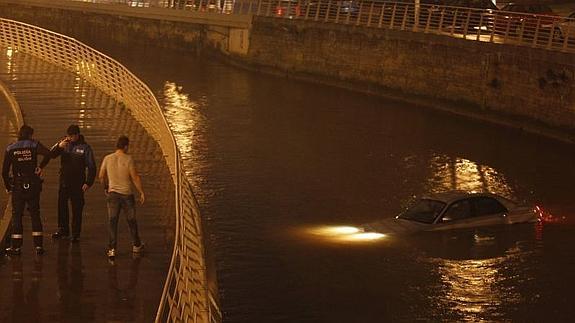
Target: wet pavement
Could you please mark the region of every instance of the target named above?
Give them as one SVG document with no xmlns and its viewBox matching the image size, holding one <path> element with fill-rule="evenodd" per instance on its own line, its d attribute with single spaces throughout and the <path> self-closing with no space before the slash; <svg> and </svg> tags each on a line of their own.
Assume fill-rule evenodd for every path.
<svg viewBox="0 0 575 323">
<path fill-rule="evenodd" d="M 147 199 L 144 205 L 136 208 L 140 234 L 147 248 L 143 257 L 132 257 L 128 228 L 123 216 L 120 220 L 118 254 L 115 264 L 110 264 L 105 254 L 107 246 L 107 216 L 102 186 L 98 182 L 87 192 L 80 243 L 53 240 L 49 237 L 57 228 L 57 197 L 59 160 L 52 160 L 44 172 L 45 181 L 41 198 L 41 209 L 44 226 L 46 254 L 40 257 L 33 255 L 29 218 L 24 216 L 24 239 L 23 254 L 18 257 L 0 259 L 0 322 L 152 322 L 155 316 L 171 255 L 174 215 L 173 187 L 169 173 L 158 145 L 130 115 L 128 111 L 76 75 L 62 70 L 26 55 L 2 49 L 0 53 L 0 77 L 16 97 L 23 111 L 25 122 L 35 128 L 35 137 L 48 147 L 63 137 L 68 124 L 78 124 L 87 141 L 93 147 L 98 166 L 105 154 L 113 152 L 116 138 L 122 134 L 131 138 L 131 150 L 142 178 Z M 3 147 L 12 139 L 13 130 L 6 126 L 10 111 L 1 103 L 0 119 L 1 143 Z"/>
</svg>

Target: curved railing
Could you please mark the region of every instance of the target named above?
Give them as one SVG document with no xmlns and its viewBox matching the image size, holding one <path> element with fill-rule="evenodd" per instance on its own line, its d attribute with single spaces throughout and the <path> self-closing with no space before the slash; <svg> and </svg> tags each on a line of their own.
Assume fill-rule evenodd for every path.
<svg viewBox="0 0 575 323">
<path fill-rule="evenodd" d="M 172 259 L 155 322 L 221 322 L 221 315 L 215 299 L 208 287 L 202 229 L 198 205 L 182 167 L 182 162 L 174 137 L 155 97 L 147 86 L 122 65 L 113 59 L 91 48 L 72 38 L 34 26 L 10 20 L 0 18 L 0 46 L 29 54 L 70 71 L 87 80 L 102 91 L 124 105 L 160 145 L 172 176 L 175 187 L 176 223 L 176 231 Z"/>
</svg>

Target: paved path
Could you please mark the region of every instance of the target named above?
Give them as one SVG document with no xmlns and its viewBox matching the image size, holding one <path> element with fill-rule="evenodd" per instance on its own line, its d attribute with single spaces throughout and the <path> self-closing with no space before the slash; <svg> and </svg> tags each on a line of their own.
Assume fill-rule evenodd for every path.
<svg viewBox="0 0 575 323">
<path fill-rule="evenodd" d="M 115 140 L 121 134 L 127 134 L 132 140 L 131 149 L 143 179 L 147 202 L 137 210 L 141 235 L 148 247 L 144 258 L 132 259 L 128 229 L 123 216 L 120 221 L 118 254 L 116 264 L 110 266 L 105 255 L 107 236 L 105 200 L 102 185 L 96 184 L 87 194 L 81 243 L 73 244 L 67 241 L 52 241 L 49 235 L 57 229 L 57 181 L 59 160 L 53 160 L 45 170 L 45 182 L 41 203 L 47 253 L 41 257 L 35 257 L 32 252 L 29 217 L 24 218 L 25 236 L 22 256 L 18 258 L 3 257 L 0 261 L 0 322 L 149 322 L 154 319 L 171 254 L 171 239 L 174 217 L 173 188 L 167 167 L 157 144 L 124 108 L 77 76 L 23 54 L 15 53 L 10 57 L 5 49 L 0 49 L 0 78 L 13 93 L 21 106 L 25 122 L 35 127 L 35 137 L 49 147 L 63 136 L 68 124 L 79 124 L 88 142 L 93 148 L 99 165 L 104 155 L 113 151 Z M 10 116 L 5 103 L 0 102 L 0 143 L 3 147 L 11 138 L 7 120 Z M 6 199 L 5 195 L 0 195 L 1 207 Z"/>
</svg>

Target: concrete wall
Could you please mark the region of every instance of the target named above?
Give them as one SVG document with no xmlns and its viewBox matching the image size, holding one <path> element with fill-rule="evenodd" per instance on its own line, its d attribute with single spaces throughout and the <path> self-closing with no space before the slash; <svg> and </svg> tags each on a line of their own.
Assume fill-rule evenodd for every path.
<svg viewBox="0 0 575 323">
<path fill-rule="evenodd" d="M 575 128 L 575 55 L 515 46 L 507 46 L 463 40 L 443 36 L 369 28 L 255 17 L 248 56 L 245 60 L 264 69 L 271 67 L 290 75 L 322 80 L 327 83 L 345 84 L 363 91 L 395 97 L 464 114 L 472 114 L 511 123 L 520 121 L 535 120 L 557 127 Z M 490 111 L 497 112 L 495 117 Z"/>
<path fill-rule="evenodd" d="M 93 45 L 101 39 L 123 43 L 132 42 L 147 44 L 151 42 L 161 47 L 195 52 L 206 46 L 212 47 L 227 53 L 246 54 L 249 44 L 249 29 L 251 21 L 251 16 L 237 16 L 195 12 L 162 8 L 131 8 L 125 5 L 99 4 L 53 0 L 49 1 L 37 0 L 0 0 L 0 17 L 12 19 L 32 24 L 77 38 L 89 45 Z"/>
<path fill-rule="evenodd" d="M 108 41 L 153 43 L 159 46 L 193 52 L 206 47 L 217 48 L 229 62 L 245 68 L 328 84 L 412 102 L 425 107 L 432 107 L 497 123 L 505 124 L 572 141 L 575 127 L 575 55 L 523 47 L 476 42 L 435 35 L 370 28 L 260 17 L 254 17 L 250 30 L 198 23 L 147 18 L 21 6 L 4 4 L 0 0 L 0 15 L 45 27 L 77 38 L 87 43 L 103 37 Z"/>
</svg>

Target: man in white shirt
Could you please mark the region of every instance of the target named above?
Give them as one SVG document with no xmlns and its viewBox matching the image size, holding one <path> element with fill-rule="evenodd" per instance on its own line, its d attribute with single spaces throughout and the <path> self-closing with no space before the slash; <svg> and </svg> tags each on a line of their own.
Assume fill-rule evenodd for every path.
<svg viewBox="0 0 575 323">
<path fill-rule="evenodd" d="M 132 182 L 140 195 L 139 202 L 144 204 L 145 196 L 142 187 L 141 180 L 135 168 L 132 156 L 128 154 L 129 142 L 129 138 L 125 136 L 118 137 L 115 152 L 104 157 L 99 174 L 99 179 L 104 185 L 107 198 L 107 204 L 109 224 L 109 243 L 107 255 L 111 261 L 115 259 L 117 243 L 117 230 L 119 214 L 124 209 L 132 238 L 133 246 L 132 250 L 135 254 L 139 254 L 143 252 L 144 246 L 139 237 L 137 223 L 135 213 L 135 199 L 132 188 Z"/>
</svg>

